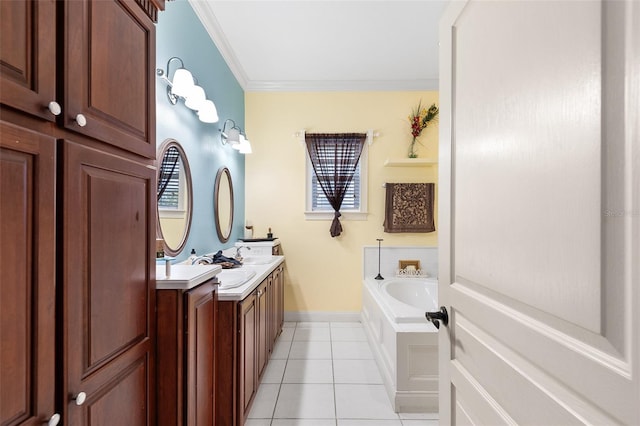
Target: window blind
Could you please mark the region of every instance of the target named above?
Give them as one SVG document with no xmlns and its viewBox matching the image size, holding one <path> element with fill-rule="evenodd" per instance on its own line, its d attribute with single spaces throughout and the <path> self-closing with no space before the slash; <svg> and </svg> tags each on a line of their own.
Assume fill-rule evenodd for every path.
<svg viewBox="0 0 640 426">
<path fill-rule="evenodd" d="M 180 156 L 178 150 L 168 150 L 164 157 L 171 162 L 176 161 L 176 166 L 173 170 L 173 172 L 168 179 L 165 189 L 161 197 L 158 201 L 158 207 L 165 209 L 178 209 L 180 204 L 180 171 L 182 167 Z"/>
</svg>

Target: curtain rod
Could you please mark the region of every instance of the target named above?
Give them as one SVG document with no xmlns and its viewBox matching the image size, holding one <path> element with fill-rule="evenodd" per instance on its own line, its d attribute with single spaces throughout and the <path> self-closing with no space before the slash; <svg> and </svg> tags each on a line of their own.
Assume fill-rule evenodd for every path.
<svg viewBox="0 0 640 426">
<path fill-rule="evenodd" d="M 379 132 L 376 132 L 372 129 L 370 129 L 366 131 L 367 136 L 366 139 L 368 146 L 372 145 L 374 136 L 375 137 L 379 137 L 380 136 Z M 305 141 L 306 129 L 301 129 L 293 134 L 294 139 L 295 138 L 299 138 L 299 142 L 304 145 Z"/>
</svg>

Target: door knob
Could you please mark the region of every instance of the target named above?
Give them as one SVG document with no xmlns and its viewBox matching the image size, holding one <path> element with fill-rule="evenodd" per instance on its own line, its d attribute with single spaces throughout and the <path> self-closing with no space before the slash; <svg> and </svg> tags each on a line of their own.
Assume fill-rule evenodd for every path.
<svg viewBox="0 0 640 426">
<path fill-rule="evenodd" d="M 46 426 L 57 426 L 61 418 L 60 414 L 56 413 L 54 413 L 47 422 L 44 422 L 48 425 Z"/>
<path fill-rule="evenodd" d="M 77 114 L 75 118 L 76 123 L 77 121 L 78 126 L 82 127 L 86 126 L 87 122 L 86 117 L 82 114 Z"/>
<path fill-rule="evenodd" d="M 445 326 L 447 326 L 449 317 L 446 308 L 443 306 L 441 306 L 439 311 L 433 312 L 425 312 L 425 316 L 428 321 L 432 322 L 435 327 L 439 330 L 441 320 Z"/>
<path fill-rule="evenodd" d="M 80 406 L 83 405 L 86 400 L 87 395 L 86 394 L 85 392 L 79 392 L 74 399 L 76 405 Z"/>
<path fill-rule="evenodd" d="M 62 111 L 61 107 L 57 102 L 53 101 L 50 101 L 48 105 L 48 109 L 51 114 L 55 116 L 58 116 L 61 112 Z"/>
</svg>

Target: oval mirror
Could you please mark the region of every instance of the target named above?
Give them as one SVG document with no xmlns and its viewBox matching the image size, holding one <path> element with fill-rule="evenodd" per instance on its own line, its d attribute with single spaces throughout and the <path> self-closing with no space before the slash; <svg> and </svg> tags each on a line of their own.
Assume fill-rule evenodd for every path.
<svg viewBox="0 0 640 426">
<path fill-rule="evenodd" d="M 221 167 L 218 171 L 216 176 L 214 188 L 214 209 L 216 230 L 220 241 L 224 243 L 229 240 L 232 228 L 234 212 L 233 187 L 230 173 L 227 167 Z"/>
<path fill-rule="evenodd" d="M 191 173 L 185 152 L 179 143 L 173 139 L 166 139 L 159 148 L 157 163 L 158 176 L 157 181 L 157 235 L 164 240 L 165 255 L 175 256 L 183 250 L 189 234 L 192 215 L 192 207 L 193 203 Z"/>
</svg>

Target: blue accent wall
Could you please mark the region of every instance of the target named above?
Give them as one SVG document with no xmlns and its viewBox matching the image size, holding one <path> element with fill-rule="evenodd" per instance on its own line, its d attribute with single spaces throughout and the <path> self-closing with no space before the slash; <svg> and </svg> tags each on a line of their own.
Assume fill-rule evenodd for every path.
<svg viewBox="0 0 640 426">
<path fill-rule="evenodd" d="M 177 257 L 177 261 L 187 259 L 192 248 L 199 254 L 213 252 L 233 245 L 243 234 L 245 203 L 245 167 L 244 156 L 229 146 L 223 146 L 220 141 L 220 130 L 225 119 L 231 118 L 244 130 L 244 92 L 230 70 L 187 0 L 177 0 L 166 3 L 166 10 L 159 14 L 157 30 L 156 67 L 166 71 L 167 61 L 175 55 L 183 60 L 186 68 L 196 77 L 200 86 L 204 88 L 208 99 L 215 103 L 220 119 L 218 123 L 209 124 L 199 121 L 196 113 L 185 106 L 181 99 L 177 105 L 171 105 L 166 94 L 167 84 L 159 78 L 156 79 L 157 147 L 167 138 L 176 139 L 184 147 L 191 169 L 193 185 L 193 215 L 190 234 L 183 252 Z M 230 169 L 233 184 L 235 212 L 231 237 L 227 243 L 221 243 L 217 236 L 214 220 L 213 193 L 216 174 L 219 168 L 224 166 Z M 172 61 L 170 79 L 179 65 L 179 61 Z"/>
</svg>

